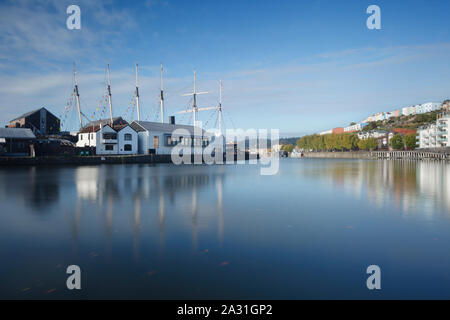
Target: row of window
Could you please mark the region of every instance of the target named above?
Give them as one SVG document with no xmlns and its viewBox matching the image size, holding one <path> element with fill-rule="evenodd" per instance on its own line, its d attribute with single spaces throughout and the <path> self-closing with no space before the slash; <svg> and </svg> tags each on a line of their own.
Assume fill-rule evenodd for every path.
<svg viewBox="0 0 450 320">
<path fill-rule="evenodd" d="M 118 139 L 117 138 L 117 133 L 103 133 L 103 139 L 114 140 Z M 127 141 L 132 141 L 132 134 L 127 133 L 125 134 L 124 135 L 124 140 Z M 87 139 L 93 140 L 94 138 L 94 133 L 91 133 L 87 135 Z M 84 135 L 82 134 L 80 134 L 80 140 L 83 140 Z"/>
<path fill-rule="evenodd" d="M 206 147 L 208 144 L 208 139 L 204 138 L 203 138 L 181 137 L 183 136 L 172 138 L 172 136 L 170 135 L 165 135 L 165 145 L 168 146 L 175 146 L 179 144 L 181 144 L 187 146 L 196 146 L 200 147 L 201 146 Z"/>
<path fill-rule="evenodd" d="M 113 151 L 114 149 L 114 145 L 112 144 L 106 144 L 105 146 L 105 150 L 108 151 Z M 125 144 L 124 147 L 124 151 L 132 151 L 132 145 L 130 144 Z"/>
</svg>

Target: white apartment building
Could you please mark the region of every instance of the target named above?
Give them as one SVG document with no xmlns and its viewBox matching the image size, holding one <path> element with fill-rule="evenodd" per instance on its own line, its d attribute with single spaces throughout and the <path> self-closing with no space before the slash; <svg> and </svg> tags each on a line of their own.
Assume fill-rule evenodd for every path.
<svg viewBox="0 0 450 320">
<path fill-rule="evenodd" d="M 419 128 L 417 136 L 418 143 L 420 149 L 426 148 L 445 147 L 450 146 L 449 136 L 450 128 L 450 113 L 443 113 L 438 116 L 435 124 L 433 124 Z"/>
<path fill-rule="evenodd" d="M 416 106 L 416 114 L 421 114 L 438 110 L 441 108 L 441 104 L 440 103 L 436 103 L 428 102 L 430 103 L 426 103 L 419 105 Z"/>
<path fill-rule="evenodd" d="M 437 140 L 437 128 L 436 124 L 429 124 L 431 125 L 424 126 L 419 128 L 418 131 L 417 138 L 419 146 L 420 149 L 429 148 L 434 148 L 438 147 Z"/>
<path fill-rule="evenodd" d="M 410 107 L 406 107 L 402 108 L 402 115 L 407 116 L 416 114 L 416 106 L 408 106 Z"/>
</svg>

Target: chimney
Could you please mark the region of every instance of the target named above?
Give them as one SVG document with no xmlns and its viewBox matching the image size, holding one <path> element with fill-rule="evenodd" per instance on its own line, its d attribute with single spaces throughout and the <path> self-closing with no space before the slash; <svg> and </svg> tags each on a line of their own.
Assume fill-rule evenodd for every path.
<svg viewBox="0 0 450 320">
<path fill-rule="evenodd" d="M 170 116 L 169 119 L 170 124 L 175 125 L 175 116 Z"/>
</svg>

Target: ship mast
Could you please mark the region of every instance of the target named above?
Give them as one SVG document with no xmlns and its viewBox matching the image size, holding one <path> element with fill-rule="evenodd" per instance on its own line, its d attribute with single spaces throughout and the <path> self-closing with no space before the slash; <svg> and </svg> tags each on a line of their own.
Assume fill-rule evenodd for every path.
<svg viewBox="0 0 450 320">
<path fill-rule="evenodd" d="M 193 112 L 193 113 L 194 127 L 196 122 L 196 117 L 198 109 L 197 107 L 197 103 L 196 98 L 197 100 L 197 95 L 203 94 L 207 94 L 209 92 L 197 92 L 196 81 L 196 71 L 194 68 L 194 85 L 193 92 L 188 94 L 184 94 L 183 96 L 193 96 L 193 101 L 192 110 L 186 111 L 189 112 Z"/>
<path fill-rule="evenodd" d="M 160 90 L 160 98 L 161 116 L 161 123 L 164 123 L 164 97 L 163 93 L 164 89 L 163 74 L 163 66 L 161 63 L 161 71 Z"/>
<path fill-rule="evenodd" d="M 140 106 L 139 101 L 140 103 L 139 97 L 138 80 L 138 64 L 136 63 L 136 92 L 136 97 L 137 115 L 137 120 L 140 121 Z"/>
<path fill-rule="evenodd" d="M 107 91 L 108 89 L 108 98 L 110 113 L 110 121 L 111 127 L 113 126 L 113 122 L 112 105 L 111 88 L 110 72 L 110 68 L 108 63 L 107 65 L 107 69 L 108 83 Z"/>
<path fill-rule="evenodd" d="M 83 127 L 82 120 L 80 104 L 79 92 L 78 87 L 78 83 L 76 67 L 75 62 L 74 65 L 74 78 L 75 82 L 74 93 L 76 97 L 76 99 L 78 111 L 80 125 L 80 129 Z"/>
</svg>

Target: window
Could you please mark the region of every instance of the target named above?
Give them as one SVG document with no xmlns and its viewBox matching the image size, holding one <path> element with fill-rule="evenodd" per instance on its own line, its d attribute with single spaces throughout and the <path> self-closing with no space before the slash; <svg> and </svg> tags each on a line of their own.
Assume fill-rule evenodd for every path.
<svg viewBox="0 0 450 320">
<path fill-rule="evenodd" d="M 124 140 L 127 141 L 131 141 L 132 139 L 132 134 L 126 133 L 124 136 Z"/>
<path fill-rule="evenodd" d="M 117 138 L 117 133 L 113 132 L 115 133 L 111 133 L 105 132 L 107 133 L 103 133 L 103 139 L 116 140 Z"/>
<path fill-rule="evenodd" d="M 105 150 L 107 151 L 111 151 L 115 148 L 113 148 L 114 146 L 110 144 L 106 144 L 108 145 L 105 145 Z"/>
<path fill-rule="evenodd" d="M 95 139 L 94 138 L 94 134 L 92 132 L 91 134 L 91 140 Z"/>
<path fill-rule="evenodd" d="M 159 138 L 158 136 L 154 136 L 153 142 L 154 146 L 155 149 L 159 148 Z"/>
<path fill-rule="evenodd" d="M 80 134 L 80 140 L 83 140 L 83 136 L 84 135 Z"/>
<path fill-rule="evenodd" d="M 132 151 L 132 145 L 130 144 L 125 144 L 124 147 L 124 151 Z"/>
</svg>

